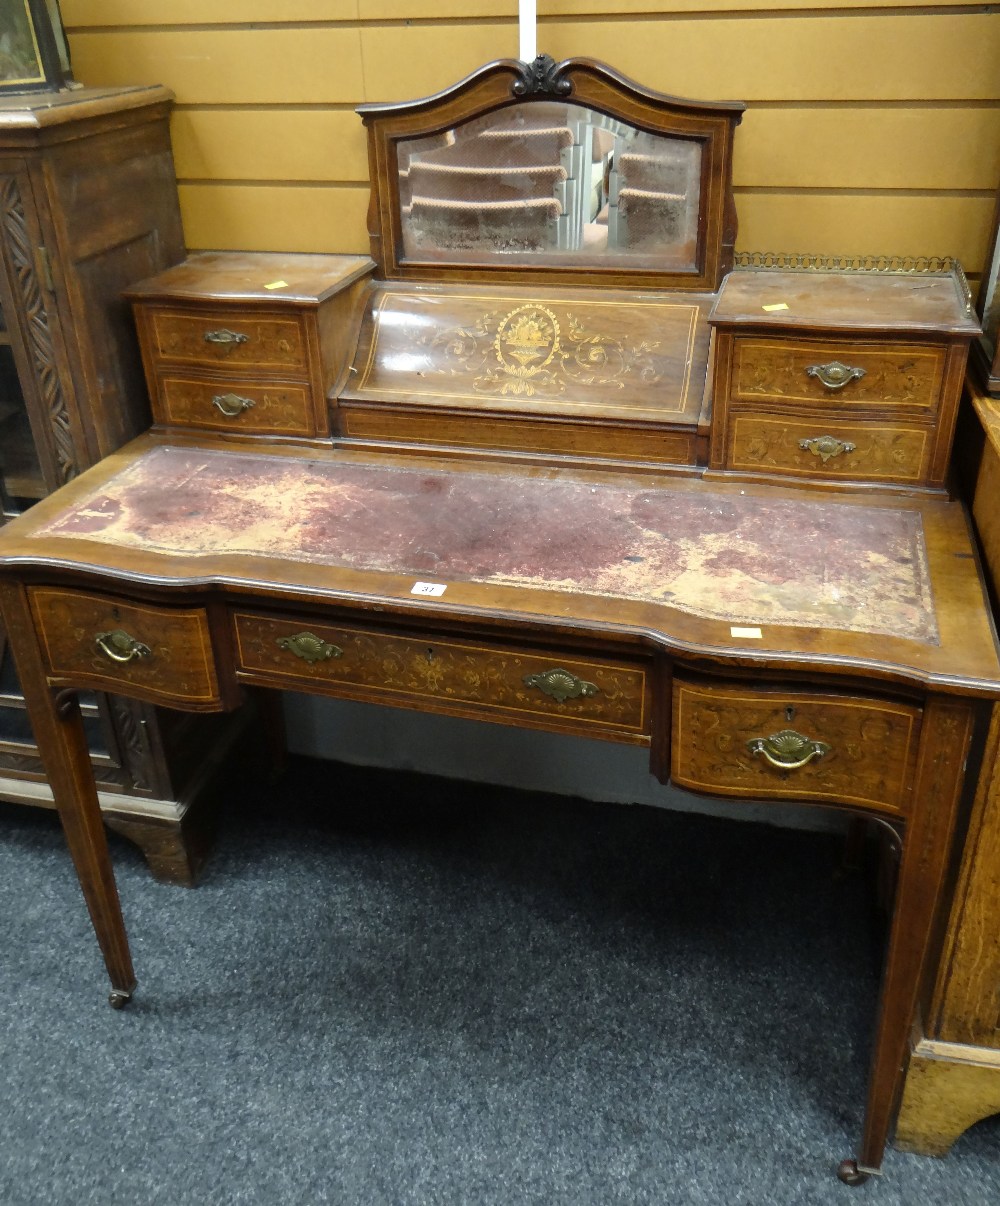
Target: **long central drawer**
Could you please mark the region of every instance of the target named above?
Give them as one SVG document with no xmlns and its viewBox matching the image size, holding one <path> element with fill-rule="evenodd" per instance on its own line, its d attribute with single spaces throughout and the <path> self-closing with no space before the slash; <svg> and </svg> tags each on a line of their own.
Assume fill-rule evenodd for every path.
<svg viewBox="0 0 1000 1206">
<path fill-rule="evenodd" d="M 305 624 L 301 621 L 247 613 L 234 614 L 237 667 L 240 677 L 346 697 L 489 719 L 522 726 L 574 731 L 592 736 L 647 745 L 650 732 L 650 672 L 645 662 L 599 657 L 588 654 L 537 652 L 529 648 L 457 639 L 414 636 L 344 625 Z"/>
</svg>

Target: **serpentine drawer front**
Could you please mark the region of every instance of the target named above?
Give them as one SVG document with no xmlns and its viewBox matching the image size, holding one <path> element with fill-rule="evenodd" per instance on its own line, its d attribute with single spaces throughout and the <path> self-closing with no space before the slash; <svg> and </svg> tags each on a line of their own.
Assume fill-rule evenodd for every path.
<svg viewBox="0 0 1000 1206">
<path fill-rule="evenodd" d="M 492 718 L 503 722 L 572 731 L 645 745 L 649 736 L 649 675 L 645 664 L 583 655 L 551 656 L 526 649 L 452 639 L 442 640 L 238 613 L 234 616 L 238 668 L 244 676 L 263 683 L 279 681 L 353 698 L 433 709 L 457 714 Z"/>
<path fill-rule="evenodd" d="M 726 467 L 738 470 L 768 472 L 813 479 L 867 479 L 884 483 L 917 484 L 925 477 L 932 448 L 932 431 L 926 425 L 836 417 L 826 414 L 811 417 L 790 417 L 732 410 L 726 436 Z"/>
<path fill-rule="evenodd" d="M 834 398 L 841 411 L 865 410 L 883 412 L 890 410 L 925 417 L 937 408 L 943 383 L 946 356 L 944 347 L 855 341 L 739 336 L 734 339 L 731 398 L 734 402 L 771 403 L 782 408 L 826 408 Z"/>
<path fill-rule="evenodd" d="M 748 684 L 693 680 L 675 677 L 673 693 L 672 776 L 675 783 L 692 789 L 733 796 L 827 801 L 837 804 L 853 804 L 897 814 L 906 813 L 922 710 L 914 705 L 860 695 L 757 689 Z"/>
<path fill-rule="evenodd" d="M 51 588 L 32 588 L 28 592 L 50 679 L 112 691 L 127 684 L 131 693 L 156 702 L 211 706 L 219 703 L 220 693 L 206 613 L 196 609 L 171 609 L 128 603 L 94 594 Z"/>
<path fill-rule="evenodd" d="M 273 372 L 277 370 L 305 372 L 307 368 L 306 341 L 301 320 L 297 315 L 263 313 L 249 314 L 245 308 L 219 308 L 188 313 L 168 310 L 154 312 L 151 317 L 152 351 L 159 360 L 213 368 Z"/>
<path fill-rule="evenodd" d="M 248 427 L 260 434 L 283 434 L 310 435 L 314 430 L 313 408 L 308 385 L 282 382 L 261 383 L 259 379 L 232 377 L 208 380 L 164 371 L 159 378 L 163 417 L 166 422 L 224 431 Z"/>
</svg>

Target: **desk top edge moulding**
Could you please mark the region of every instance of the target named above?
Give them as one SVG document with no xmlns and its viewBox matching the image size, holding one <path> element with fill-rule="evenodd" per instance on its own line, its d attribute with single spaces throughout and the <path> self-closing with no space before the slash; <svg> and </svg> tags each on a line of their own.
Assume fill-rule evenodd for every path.
<svg viewBox="0 0 1000 1206">
<path fill-rule="evenodd" d="M 0 603 L 118 1007 L 130 998 L 136 981 L 89 770 L 82 757 L 76 691 L 96 687 L 187 712 L 230 712 L 252 687 L 308 692 L 645 746 L 658 779 L 721 797 L 839 808 L 888 825 L 901 853 L 858 1158 L 841 1164 L 840 1179 L 858 1184 L 881 1165 L 910 1035 L 941 929 L 987 714 L 1000 695 L 1000 656 L 964 508 L 945 491 L 955 414 L 975 322 L 961 271 L 948 261 L 836 261 L 761 255 L 733 268 L 732 137 L 744 106 L 681 101 L 645 90 L 592 60 L 493 63 L 436 96 L 414 103 L 363 106 L 372 166 L 372 257 L 204 254 L 125 292 L 135 308 L 154 427 L 0 532 Z"/>
</svg>

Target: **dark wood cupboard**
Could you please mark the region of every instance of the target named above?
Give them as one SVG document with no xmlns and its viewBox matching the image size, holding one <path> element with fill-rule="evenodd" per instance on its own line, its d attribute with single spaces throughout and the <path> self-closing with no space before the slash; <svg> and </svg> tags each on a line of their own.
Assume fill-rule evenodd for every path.
<svg viewBox="0 0 1000 1206">
<path fill-rule="evenodd" d="M 171 95 L 165 88 L 144 86 L 14 95 L 0 99 L 0 497 L 4 523 L 148 427 L 150 413 L 132 317 L 121 290 L 183 259 L 184 246 L 168 126 Z M 203 717 L 177 718 L 145 704 L 89 693 L 83 707 L 106 822 L 141 845 L 156 876 L 179 882 L 192 883 L 203 855 L 206 820 L 200 790 L 241 726 Z M 0 799 L 51 807 L 51 794 L 37 753 L 11 659 L 0 630 Z"/>
</svg>

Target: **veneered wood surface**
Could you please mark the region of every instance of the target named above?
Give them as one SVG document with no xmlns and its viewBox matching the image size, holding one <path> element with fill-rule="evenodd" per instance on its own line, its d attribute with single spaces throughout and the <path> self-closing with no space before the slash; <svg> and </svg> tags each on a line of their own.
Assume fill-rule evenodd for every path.
<svg viewBox="0 0 1000 1206">
<path fill-rule="evenodd" d="M 100 690 L 133 690 L 138 696 L 155 702 L 210 706 L 220 702 L 220 692 L 207 615 L 203 610 L 147 607 L 82 592 L 38 588 L 29 591 L 29 599 L 48 674 L 52 680 L 86 681 Z M 95 639 L 99 634 L 120 629 L 149 648 L 149 654 L 124 663 L 116 662 L 100 650 Z"/>
<path fill-rule="evenodd" d="M 890 814 L 906 814 L 919 729 L 920 709 L 904 703 L 863 696 L 754 689 L 750 685 L 686 680 L 679 676 L 674 679 L 672 762 L 671 780 L 692 790 L 739 797 L 793 799 L 859 806 Z M 787 729 L 830 746 L 829 752 L 794 771 L 779 770 L 749 751 L 747 743 L 756 738 L 766 738 Z"/>
<path fill-rule="evenodd" d="M 497 644 L 415 637 L 385 631 L 311 623 L 307 632 L 341 651 L 335 656 L 309 663 L 278 644 L 303 632 L 303 622 L 237 612 L 234 616 L 237 669 L 257 682 L 412 707 L 428 707 L 455 714 L 634 741 L 649 743 L 649 664 L 599 659 L 573 651 L 562 654 Z M 593 692 L 559 700 L 526 682 L 525 677 L 562 669 L 596 688 Z"/>
<path fill-rule="evenodd" d="M 126 296 L 135 300 L 146 299 L 160 303 L 171 300 L 190 302 L 215 302 L 238 301 L 243 307 L 248 302 L 260 302 L 276 307 L 291 304 L 298 307 L 319 303 L 372 271 L 374 264 L 365 256 L 254 252 L 204 252 L 192 256 L 150 280 L 139 283 L 126 291 Z"/>
<path fill-rule="evenodd" d="M 249 312 L 244 308 L 218 306 L 209 311 L 192 313 L 156 307 L 150 314 L 151 353 L 159 360 L 203 367 L 271 372 L 304 372 L 307 367 L 305 328 L 298 316 Z M 223 329 L 243 338 L 243 342 L 215 343 L 206 337 Z"/>
<path fill-rule="evenodd" d="M 889 273 L 798 271 L 738 269 L 726 276 L 710 321 L 725 324 L 753 324 L 765 320 L 774 325 L 858 329 L 872 328 L 891 331 L 922 331 L 960 334 L 971 337 L 979 332 L 975 316 L 967 312 L 955 279 L 951 275 Z"/>
<path fill-rule="evenodd" d="M 341 397 L 349 401 L 390 401 L 399 406 L 477 409 L 693 424 L 699 415 L 707 368 L 709 296 L 661 293 L 640 296 L 618 291 L 591 292 L 535 288 L 379 285 L 368 303 L 351 377 Z"/>
<path fill-rule="evenodd" d="M 882 420 L 846 419 L 825 414 L 791 417 L 778 414 L 762 414 L 733 411 L 725 437 L 724 468 L 751 472 L 772 473 L 810 481 L 843 479 L 915 485 L 920 483 L 926 472 L 930 449 L 930 433 L 926 427 Z M 825 459 L 801 443 L 828 436 L 855 447 Z"/>
<path fill-rule="evenodd" d="M 895 411 L 919 418 L 938 407 L 945 374 L 946 352 L 942 345 L 867 341 L 860 339 L 785 338 L 737 335 L 733 340 L 733 362 L 732 401 L 772 401 L 791 408 L 816 407 L 841 410 Z M 834 362 L 862 370 L 863 375 L 835 388 L 826 387 L 818 376 L 807 371 Z"/>
</svg>

